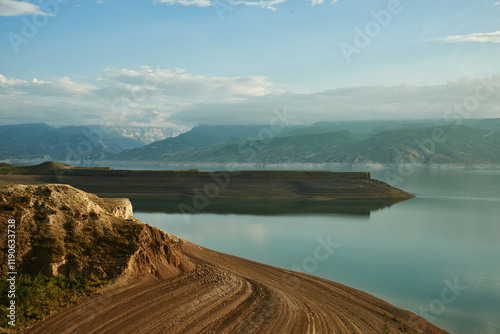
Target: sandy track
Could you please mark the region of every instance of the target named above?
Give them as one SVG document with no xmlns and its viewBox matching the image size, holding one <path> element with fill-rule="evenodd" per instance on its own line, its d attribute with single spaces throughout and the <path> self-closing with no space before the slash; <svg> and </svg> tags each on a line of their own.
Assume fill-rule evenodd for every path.
<svg viewBox="0 0 500 334">
<path fill-rule="evenodd" d="M 319 278 L 276 268 L 210 250 L 182 241 L 181 249 L 197 267 L 194 271 L 167 280 L 159 281 L 150 277 L 135 279 L 128 283 L 118 283 L 108 288 L 98 295 L 50 316 L 27 331 L 29 333 L 383 333 L 385 320 L 383 315 L 386 311 L 389 316 L 387 321 L 392 333 L 446 333 L 412 314 L 399 309 L 363 292 Z"/>
</svg>

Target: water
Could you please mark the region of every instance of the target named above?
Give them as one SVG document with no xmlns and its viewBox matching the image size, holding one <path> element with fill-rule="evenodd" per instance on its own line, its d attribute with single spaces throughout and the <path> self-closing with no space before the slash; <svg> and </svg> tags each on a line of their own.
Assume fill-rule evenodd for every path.
<svg viewBox="0 0 500 334">
<path fill-rule="evenodd" d="M 145 206 L 134 200 L 136 217 L 152 225 L 205 247 L 283 268 L 303 271 L 363 290 L 404 309 L 414 312 L 452 333 L 500 333 L 500 170 L 478 171 L 456 170 L 409 171 L 404 178 L 396 178 L 387 171 L 372 172 L 372 177 L 383 180 L 390 179 L 397 186 L 416 195 L 416 198 L 389 206 L 378 206 L 367 210 L 366 205 L 361 205 L 358 213 L 351 208 L 346 211 L 334 209 L 330 211 L 319 210 L 301 211 L 294 214 L 266 213 L 255 203 L 258 215 L 251 215 L 252 207 L 232 215 L 230 210 L 218 211 L 217 207 L 210 213 L 186 216 L 167 209 L 164 200 Z M 328 237 L 333 244 L 330 253 L 315 251 L 321 243 L 326 243 Z M 235 204 L 228 202 L 227 208 Z"/>
</svg>

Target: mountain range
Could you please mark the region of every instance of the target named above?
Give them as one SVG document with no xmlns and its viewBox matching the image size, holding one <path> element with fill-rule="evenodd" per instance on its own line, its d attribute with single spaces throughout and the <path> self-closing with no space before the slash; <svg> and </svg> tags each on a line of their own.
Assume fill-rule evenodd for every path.
<svg viewBox="0 0 500 334">
<path fill-rule="evenodd" d="M 342 163 L 354 165 L 360 163 L 394 164 L 405 163 L 474 165 L 479 164 L 500 164 L 500 119 L 468 119 L 453 123 L 433 120 L 326 122 L 280 128 L 266 125 L 202 125 L 180 134 L 178 130 L 149 127 L 118 127 L 104 132 L 97 126 L 71 126 L 56 128 L 42 123 L 0 126 L 0 160 L 9 162 L 18 159 L 30 160 L 87 161 L 121 161 L 167 163 L 252 163 L 265 164 L 288 163 Z"/>
<path fill-rule="evenodd" d="M 172 129 L 152 127 L 113 127 L 109 129 L 95 125 L 85 126 L 69 126 L 58 128 L 52 127 L 44 123 L 35 123 L 31 124 L 24 124 L 0 126 L 0 159 L 5 160 L 19 159 L 30 160 L 58 160 L 62 161 L 73 160 L 105 160 L 126 149 L 137 148 L 158 140 L 162 140 L 179 133 Z"/>
<path fill-rule="evenodd" d="M 393 163 L 484 164 L 500 164 L 500 119 L 468 120 L 462 124 L 441 124 L 434 121 L 374 122 L 316 123 L 310 126 L 293 127 L 274 132 L 270 126 L 199 126 L 186 133 L 138 148 L 126 150 L 114 156 L 112 160 L 179 162 L 209 162 L 224 163 L 229 162 L 274 164 L 275 163 L 372 163 L 389 164 Z"/>
</svg>

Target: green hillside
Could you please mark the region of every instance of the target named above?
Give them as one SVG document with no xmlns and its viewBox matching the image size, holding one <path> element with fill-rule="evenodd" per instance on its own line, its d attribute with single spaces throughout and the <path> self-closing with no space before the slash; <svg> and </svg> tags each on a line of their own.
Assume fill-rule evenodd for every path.
<svg viewBox="0 0 500 334">
<path fill-rule="evenodd" d="M 175 137 L 155 142 L 146 146 L 136 149 L 125 150 L 113 158 L 116 160 L 134 160 L 165 161 L 181 159 L 177 161 L 185 161 L 202 156 L 208 150 L 213 150 L 224 145 L 239 144 L 245 141 L 248 137 L 257 135 L 265 126 L 261 125 L 241 126 L 237 125 L 231 126 L 210 126 L 203 125 L 194 128 L 190 131 Z"/>
<path fill-rule="evenodd" d="M 500 163 L 500 145 L 494 143 L 500 136 L 500 132 L 493 132 L 462 126 L 457 127 L 449 125 L 441 127 L 430 127 L 410 129 L 385 131 L 374 135 L 364 141 L 345 146 L 341 151 L 334 153 L 330 152 L 317 158 L 324 161 L 361 162 L 398 163 L 412 162 L 425 163 L 460 163 L 464 164 L 475 163 Z"/>
<path fill-rule="evenodd" d="M 498 120 L 467 120 L 471 126 L 457 125 L 435 125 L 443 122 L 417 121 L 357 122 L 333 123 L 329 122 L 316 123 L 308 127 L 293 127 L 269 136 L 260 136 L 263 126 L 245 127 L 223 126 L 212 127 L 208 126 L 199 127 L 175 138 L 171 138 L 136 149 L 132 149 L 116 155 L 113 159 L 122 160 L 176 162 L 219 162 L 287 163 L 292 162 L 319 163 L 349 163 L 374 162 L 383 164 L 412 162 L 419 163 L 446 163 L 459 164 L 500 163 L 500 129 Z M 342 125 L 355 131 L 340 129 Z"/>
<path fill-rule="evenodd" d="M 321 122 L 306 126 L 294 126 L 283 129 L 272 129 L 265 125 L 234 125 L 214 126 L 202 125 L 178 136 L 158 141 L 145 146 L 114 131 L 98 136 L 93 131 L 96 127 L 70 126 L 57 129 L 42 123 L 11 126 L 0 126 L 0 159 L 7 161 L 11 159 L 39 159 L 65 161 L 84 160 L 103 160 L 174 163 L 194 163 L 199 162 L 212 163 L 340 163 L 353 164 L 370 162 L 385 164 L 403 163 L 476 164 L 500 164 L 500 119 L 462 119 L 462 125 L 446 124 L 441 120 L 403 121 Z M 1 168 L 8 169 L 8 165 Z"/>
</svg>

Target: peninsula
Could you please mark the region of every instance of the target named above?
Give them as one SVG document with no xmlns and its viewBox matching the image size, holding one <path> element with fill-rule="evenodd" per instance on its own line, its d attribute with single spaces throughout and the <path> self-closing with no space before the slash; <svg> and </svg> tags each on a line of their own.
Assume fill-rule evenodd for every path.
<svg viewBox="0 0 500 334">
<path fill-rule="evenodd" d="M 113 170 L 109 167 L 85 168 L 72 166 L 55 162 L 47 162 L 36 166 L 16 167 L 6 164 L 0 164 L 0 185 L 17 183 L 26 184 L 37 184 L 50 183 L 67 184 L 79 189 L 104 197 L 118 197 L 137 198 L 146 197 L 227 199 L 236 200 L 285 200 L 308 201 L 357 200 L 405 200 L 415 196 L 378 180 L 372 179 L 369 172 L 290 171 L 234 171 L 202 172 L 196 169 L 180 170 Z"/>
</svg>

